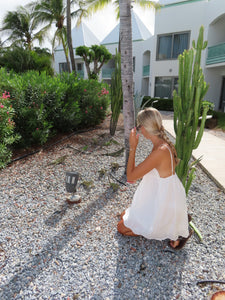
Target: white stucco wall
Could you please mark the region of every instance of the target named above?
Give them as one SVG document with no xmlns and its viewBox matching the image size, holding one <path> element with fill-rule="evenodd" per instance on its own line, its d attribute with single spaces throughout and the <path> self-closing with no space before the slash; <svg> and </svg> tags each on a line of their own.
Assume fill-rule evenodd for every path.
<svg viewBox="0 0 225 300">
<path fill-rule="evenodd" d="M 174 5 L 166 6 L 156 13 L 155 24 L 155 39 L 152 50 L 151 67 L 152 70 L 151 75 L 151 80 L 150 85 L 154 87 L 155 81 L 155 77 L 160 76 L 167 76 L 171 77 L 178 76 L 178 60 L 168 60 L 156 61 L 157 42 L 157 35 L 171 33 L 186 31 L 190 31 L 190 49 L 192 45 L 193 40 L 197 41 L 200 26 L 204 25 L 204 40 L 208 40 L 208 46 L 213 46 L 220 43 L 225 43 L 225 1 L 221 0 L 205 0 L 201 1 L 187 1 L 183 4 L 179 3 Z M 205 77 L 206 82 L 210 84 L 210 87 L 205 99 L 215 103 L 215 109 L 219 109 L 220 94 L 222 81 L 225 71 L 225 64 L 221 63 L 213 68 L 210 66 L 206 66 L 207 49 L 202 52 L 201 68 L 202 67 Z M 151 96 L 154 96 L 154 88 L 151 88 Z"/>
</svg>

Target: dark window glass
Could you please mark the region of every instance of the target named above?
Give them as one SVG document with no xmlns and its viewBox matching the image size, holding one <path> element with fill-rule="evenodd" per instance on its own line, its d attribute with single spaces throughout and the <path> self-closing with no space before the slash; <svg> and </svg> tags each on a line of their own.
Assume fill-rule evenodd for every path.
<svg viewBox="0 0 225 300">
<path fill-rule="evenodd" d="M 156 77 L 155 80 L 155 97 L 164 98 L 170 98 L 170 100 L 173 96 L 173 91 L 174 89 L 178 90 L 178 78 L 176 77 Z"/>
<path fill-rule="evenodd" d="M 189 41 L 189 33 L 183 33 L 179 34 L 170 34 L 166 35 L 158 36 L 157 57 L 157 60 L 176 59 L 177 59 L 178 55 L 182 53 L 186 49 L 188 49 Z"/>
<path fill-rule="evenodd" d="M 66 63 L 59 63 L 59 71 L 60 73 L 64 72 L 68 72 L 69 71 L 68 66 L 68 64 Z"/>
</svg>

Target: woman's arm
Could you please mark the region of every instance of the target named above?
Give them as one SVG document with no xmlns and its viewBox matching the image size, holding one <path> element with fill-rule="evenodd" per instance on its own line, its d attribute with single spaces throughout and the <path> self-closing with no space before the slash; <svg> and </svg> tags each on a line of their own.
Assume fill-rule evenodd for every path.
<svg viewBox="0 0 225 300">
<path fill-rule="evenodd" d="M 131 151 L 130 150 L 129 157 L 127 167 L 127 180 L 129 181 L 133 181 L 137 180 L 141 178 L 150 171 L 155 168 L 158 169 L 158 167 L 162 162 L 163 161 L 165 156 L 165 152 L 161 150 L 158 150 L 153 152 L 141 163 L 137 166 L 135 168 L 135 150 Z"/>
</svg>

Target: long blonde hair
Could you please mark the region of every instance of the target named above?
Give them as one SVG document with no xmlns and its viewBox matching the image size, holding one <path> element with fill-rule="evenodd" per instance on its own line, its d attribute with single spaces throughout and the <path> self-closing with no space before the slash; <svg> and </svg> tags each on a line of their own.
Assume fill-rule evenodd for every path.
<svg viewBox="0 0 225 300">
<path fill-rule="evenodd" d="M 179 158 L 177 157 L 177 153 L 173 143 L 170 140 L 166 133 L 164 128 L 162 124 L 162 118 L 160 113 L 157 109 L 150 107 L 143 110 L 142 110 L 138 113 L 137 120 L 137 126 L 143 126 L 150 135 L 155 135 L 163 139 L 170 147 L 173 153 L 176 166 L 179 162 Z"/>
</svg>

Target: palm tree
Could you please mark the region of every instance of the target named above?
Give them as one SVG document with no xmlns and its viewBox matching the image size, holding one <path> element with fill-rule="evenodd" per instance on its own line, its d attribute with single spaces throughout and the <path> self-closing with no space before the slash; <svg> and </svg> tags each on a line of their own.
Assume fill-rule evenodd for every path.
<svg viewBox="0 0 225 300">
<path fill-rule="evenodd" d="M 67 0 L 67 42 L 69 50 L 71 63 L 72 68 L 72 72 L 73 70 L 76 74 L 76 69 L 74 55 L 72 42 L 71 29 L 71 3 L 70 1 L 72 0 Z"/>
<path fill-rule="evenodd" d="M 69 50 L 71 63 L 73 72 L 76 72 L 76 68 L 75 63 L 73 48 L 71 32 L 71 17 L 78 17 L 77 24 L 77 26 L 79 26 L 82 18 L 87 16 L 87 10 L 84 9 L 85 3 L 85 1 L 75 0 L 72 1 L 73 4 L 77 4 L 78 5 L 78 9 L 77 9 L 71 13 L 71 0 L 67 0 L 67 42 Z"/>
<path fill-rule="evenodd" d="M 125 160 L 125 170 L 126 168 L 128 159 L 129 151 L 129 137 L 131 128 L 135 125 L 134 115 L 133 94 L 133 67 L 132 44 L 132 35 L 131 12 L 131 0 L 117 0 L 113 2 L 116 4 L 117 17 L 120 16 L 120 36 L 119 41 L 121 56 L 121 74 L 123 94 L 123 104 L 124 126 L 124 136 L 126 153 Z M 90 0 L 90 4 L 88 10 L 89 12 L 93 12 L 104 7 L 112 1 L 108 0 Z M 160 5 L 154 1 L 142 0 L 136 0 L 135 3 L 143 7 L 152 8 L 158 9 Z"/>
<path fill-rule="evenodd" d="M 133 90 L 133 66 L 132 43 L 132 36 L 131 13 L 131 0 L 120 0 L 119 4 L 120 12 L 120 42 L 121 64 L 121 73 L 123 96 L 123 104 L 124 126 L 124 136 L 126 156 L 125 157 L 125 166 L 127 166 L 128 157 L 129 153 L 129 136 L 131 128 L 133 128 L 135 123 L 134 116 Z"/>
<path fill-rule="evenodd" d="M 38 3 L 36 2 L 31 3 L 30 6 L 34 8 L 33 16 L 35 21 L 38 25 L 43 24 L 47 24 L 42 28 L 42 32 L 48 32 L 52 26 L 53 22 L 54 24 L 55 22 L 56 30 L 53 37 L 52 44 L 53 50 L 55 47 L 56 43 L 62 43 L 67 63 L 69 72 L 71 71 L 68 53 L 67 41 L 67 37 L 66 26 L 64 25 L 64 21 L 66 13 L 66 8 L 64 5 L 64 1 L 62 0 L 40 0 Z"/>
<path fill-rule="evenodd" d="M 3 26 L 1 29 L 2 32 L 9 34 L 9 37 L 3 42 L 12 42 L 10 46 L 21 45 L 30 50 L 32 49 L 32 45 L 34 40 L 38 40 L 40 44 L 43 40 L 44 35 L 42 31 L 38 31 L 35 33 L 37 29 L 37 24 L 32 16 L 32 11 L 24 7 L 20 6 L 17 11 L 11 11 L 7 13 L 3 20 Z"/>
</svg>

